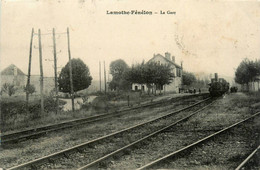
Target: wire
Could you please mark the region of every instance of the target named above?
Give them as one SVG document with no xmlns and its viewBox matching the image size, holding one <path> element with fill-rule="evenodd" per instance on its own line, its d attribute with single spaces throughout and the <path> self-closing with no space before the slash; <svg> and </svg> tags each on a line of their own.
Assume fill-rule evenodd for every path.
<svg viewBox="0 0 260 170">
<path fill-rule="evenodd" d="M 60 33 L 55 33 L 55 35 L 67 34 L 67 32 L 62 32 Z M 41 35 L 52 35 L 54 33 L 41 33 Z M 34 33 L 33 35 L 38 35 L 38 33 Z"/>
<path fill-rule="evenodd" d="M 41 35 L 51 35 L 53 33 L 41 33 Z M 40 35 L 38 33 L 34 33 L 34 35 Z"/>
<path fill-rule="evenodd" d="M 62 32 L 60 33 L 54 33 L 57 34 L 67 34 L 67 32 Z"/>
</svg>

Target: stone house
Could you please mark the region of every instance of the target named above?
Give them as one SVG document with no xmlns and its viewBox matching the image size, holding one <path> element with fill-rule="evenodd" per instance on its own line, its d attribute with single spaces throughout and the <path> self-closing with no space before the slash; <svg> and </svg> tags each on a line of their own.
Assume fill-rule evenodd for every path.
<svg viewBox="0 0 260 170">
<path fill-rule="evenodd" d="M 156 62 L 160 64 L 168 64 L 170 65 L 175 76 L 171 83 L 162 87 L 156 87 L 156 91 L 173 92 L 179 93 L 179 89 L 182 88 L 182 74 L 183 72 L 182 63 L 180 67 L 180 65 L 176 64 L 175 60 L 175 56 L 171 56 L 171 54 L 167 52 L 166 51 L 165 56 L 164 56 L 160 54 L 154 54 L 153 58 L 148 61 L 149 62 Z M 137 91 L 139 90 L 146 91 L 149 89 L 144 85 L 138 84 L 134 83 L 136 84 L 132 84 L 132 90 Z"/>
<path fill-rule="evenodd" d="M 2 71 L 1 72 L 1 88 L 2 86 L 2 85 L 6 83 L 11 84 L 12 84 L 17 87 L 24 86 L 26 83 L 26 78 L 27 76 L 18 68 L 13 64 L 10 65 Z"/>
<path fill-rule="evenodd" d="M 22 72 L 22 70 L 21 70 L 13 64 L 10 65 L 1 72 L 1 77 L 0 81 L 1 83 L 1 87 L 6 83 L 13 84 L 17 90 L 18 88 L 20 93 L 24 93 L 23 90 L 27 83 L 27 75 Z M 50 91 L 54 89 L 55 86 L 54 81 L 54 77 L 44 77 L 44 94 L 48 95 Z M 38 75 L 31 75 L 30 80 L 30 84 L 34 85 L 36 90 L 35 94 L 39 94 L 40 92 L 40 76 Z"/>
</svg>

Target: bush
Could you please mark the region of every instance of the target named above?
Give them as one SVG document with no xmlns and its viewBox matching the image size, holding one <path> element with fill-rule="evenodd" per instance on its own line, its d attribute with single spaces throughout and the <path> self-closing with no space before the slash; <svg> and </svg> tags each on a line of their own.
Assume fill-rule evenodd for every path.
<svg viewBox="0 0 260 170">
<path fill-rule="evenodd" d="M 99 109 L 107 109 L 108 107 L 108 97 L 104 96 L 101 96 L 97 97 L 93 100 L 92 105 L 94 108 Z"/>
<path fill-rule="evenodd" d="M 2 91 L 6 93 L 10 96 L 13 96 L 11 95 L 15 94 L 16 89 L 15 88 L 13 84 L 5 83 L 4 85 L 3 83 Z"/>
<path fill-rule="evenodd" d="M 27 108 L 26 101 L 16 100 L 7 101 L 2 99 L 0 104 L 2 115 L 1 113 L 1 118 L 3 125 L 4 128 L 5 126 L 5 124 L 12 125 L 20 121 L 30 121 L 35 119 L 41 117 L 40 113 L 41 107 L 40 101 L 39 99 L 37 100 L 30 101 L 29 105 L 28 106 L 28 111 Z M 55 100 L 51 97 L 45 97 L 44 100 L 44 111 L 47 112 L 51 112 L 56 110 L 56 105 Z M 60 104 L 64 104 L 64 102 L 60 102 Z"/>
<path fill-rule="evenodd" d="M 27 84 L 24 88 L 24 92 L 28 93 L 29 94 L 33 94 L 35 91 L 36 93 L 35 86 L 30 84 L 28 86 Z"/>
</svg>

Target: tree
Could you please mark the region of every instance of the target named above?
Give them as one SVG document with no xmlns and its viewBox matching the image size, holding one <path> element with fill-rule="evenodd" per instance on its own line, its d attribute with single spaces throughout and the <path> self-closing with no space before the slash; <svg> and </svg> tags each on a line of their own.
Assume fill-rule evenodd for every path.
<svg viewBox="0 0 260 170">
<path fill-rule="evenodd" d="M 15 94 L 16 89 L 15 88 L 13 84 L 5 83 L 4 82 L 2 89 L 2 91 L 6 93 L 10 96 L 13 96 L 11 95 Z"/>
<path fill-rule="evenodd" d="M 175 76 L 175 75 L 172 71 L 172 69 L 170 65 L 165 65 L 154 62 L 151 62 L 146 64 L 146 67 L 150 68 L 149 69 L 148 71 L 150 75 L 147 79 L 150 79 L 153 85 L 155 85 L 155 88 L 159 87 L 161 94 L 162 87 L 167 84 L 170 84 Z"/>
<path fill-rule="evenodd" d="M 71 60 L 72 70 L 73 84 L 73 88 L 75 92 L 88 88 L 91 84 L 92 78 L 90 75 L 89 69 L 84 62 L 80 59 L 73 59 Z M 70 92 L 70 85 L 69 66 L 69 61 L 62 69 L 58 79 L 59 89 L 62 92 L 66 92 L 64 93 Z"/>
<path fill-rule="evenodd" d="M 158 85 L 161 87 L 166 84 L 168 84 L 172 81 L 174 77 L 174 73 L 172 73 L 172 69 L 171 69 L 170 65 L 162 65 L 158 63 L 154 62 L 149 62 L 145 64 L 142 62 L 141 64 L 133 65 L 131 69 L 129 71 L 126 77 L 131 83 L 146 84 L 146 85 L 148 88 L 148 94 L 150 93 L 150 89 L 155 85 L 155 86 Z"/>
<path fill-rule="evenodd" d="M 28 93 L 29 94 L 33 94 L 35 91 L 36 93 L 35 86 L 30 84 L 28 86 L 27 84 L 24 88 L 24 92 Z"/>
<path fill-rule="evenodd" d="M 182 79 L 183 83 L 183 85 L 189 86 L 193 83 L 196 82 L 196 78 L 194 74 L 189 72 L 183 71 Z"/>
<path fill-rule="evenodd" d="M 246 84 L 246 88 L 249 89 L 249 82 L 253 82 L 256 76 L 260 75 L 260 60 L 256 60 L 255 62 L 250 60 L 246 58 L 240 64 L 236 70 L 235 75 L 235 82 L 242 85 Z"/>
<path fill-rule="evenodd" d="M 260 75 L 260 60 L 256 60 L 255 62 L 250 60 L 246 58 L 240 64 L 236 70 L 235 75 L 235 81 L 240 84 L 247 84 L 252 81 L 256 77 L 254 76 Z"/>
<path fill-rule="evenodd" d="M 115 77 L 122 77 L 125 71 L 127 71 L 129 67 L 128 66 L 125 62 L 124 60 L 120 59 L 113 61 L 110 63 L 110 74 L 112 74 L 114 78 Z"/>
<path fill-rule="evenodd" d="M 144 84 L 146 83 L 145 78 L 145 69 L 144 62 L 143 62 L 140 64 L 132 65 L 131 70 L 130 68 L 126 75 L 126 79 L 130 82 L 133 83 Z"/>
<path fill-rule="evenodd" d="M 112 74 L 113 78 L 109 85 L 110 89 L 115 90 L 125 90 L 129 89 L 131 85 L 129 81 L 127 81 L 125 77 L 126 77 L 126 73 L 129 69 L 128 65 L 126 64 L 124 60 L 120 59 L 119 59 L 110 63 L 110 74 Z"/>
</svg>

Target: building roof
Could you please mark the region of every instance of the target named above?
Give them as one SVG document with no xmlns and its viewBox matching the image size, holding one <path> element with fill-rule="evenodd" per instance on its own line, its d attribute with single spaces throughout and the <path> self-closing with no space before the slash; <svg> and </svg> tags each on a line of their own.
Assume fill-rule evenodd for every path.
<svg viewBox="0 0 260 170">
<path fill-rule="evenodd" d="M 179 68 L 183 68 L 174 62 L 168 59 L 162 55 L 160 54 L 156 54 L 158 55 L 154 55 L 153 58 L 148 61 L 149 62 L 153 60 L 153 59 L 157 57 L 161 57 L 162 58 L 170 64 L 175 66 Z"/>
<path fill-rule="evenodd" d="M 9 65 L 8 67 L 1 71 L 1 75 L 14 75 L 14 68 L 17 68 L 17 75 L 21 75 L 24 76 L 26 75 L 17 67 L 13 64 Z"/>
</svg>

